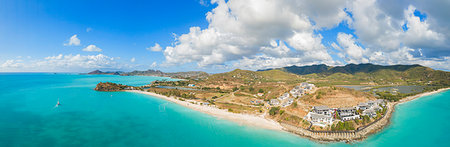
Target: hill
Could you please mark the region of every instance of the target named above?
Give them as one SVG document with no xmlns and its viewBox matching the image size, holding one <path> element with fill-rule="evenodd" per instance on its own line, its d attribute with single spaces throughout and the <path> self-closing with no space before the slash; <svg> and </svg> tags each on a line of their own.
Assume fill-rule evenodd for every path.
<svg viewBox="0 0 450 147">
<path fill-rule="evenodd" d="M 205 72 L 199 71 L 180 72 L 166 73 L 159 70 L 154 70 L 150 69 L 146 71 L 140 71 L 136 70 L 131 72 L 103 72 L 99 70 L 97 70 L 87 73 L 89 74 L 108 75 L 112 75 L 131 76 L 150 76 L 169 77 L 175 78 L 192 79 L 198 79 L 207 77 L 209 74 Z"/>
<path fill-rule="evenodd" d="M 95 75 L 119 75 L 122 73 L 118 71 L 116 72 L 108 72 L 110 71 L 106 72 L 103 72 L 99 70 L 94 70 L 96 71 L 93 71 L 86 74 Z"/>
<path fill-rule="evenodd" d="M 347 85 L 345 84 L 354 85 L 425 85 L 446 86 L 450 85 L 450 72 L 447 72 L 433 69 L 419 65 L 394 65 L 388 66 L 369 64 L 350 64 L 343 66 L 329 66 L 322 64 L 318 65 L 306 66 L 292 66 L 275 69 L 261 70 L 262 71 L 279 70 L 303 76 L 307 78 L 323 84 L 340 85 L 338 84 Z"/>
</svg>

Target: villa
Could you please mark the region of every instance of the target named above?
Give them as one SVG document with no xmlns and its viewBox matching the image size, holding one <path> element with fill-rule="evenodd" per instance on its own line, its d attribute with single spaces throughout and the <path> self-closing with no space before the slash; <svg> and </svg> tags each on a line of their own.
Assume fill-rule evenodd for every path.
<svg viewBox="0 0 450 147">
<path fill-rule="evenodd" d="M 256 94 L 260 97 L 264 95 L 264 93 L 258 93 Z"/>
<path fill-rule="evenodd" d="M 361 110 L 365 110 L 369 108 L 370 106 L 369 107 L 368 103 L 359 103 L 357 106 L 358 109 Z"/>
<path fill-rule="evenodd" d="M 279 105 L 280 103 L 281 102 L 277 99 L 271 99 L 270 101 L 270 105 L 275 106 L 275 105 Z"/>
<path fill-rule="evenodd" d="M 354 107 L 347 107 L 345 108 L 341 108 L 337 109 L 337 113 L 338 113 L 341 119 L 341 120 L 345 121 L 357 119 L 361 118 L 356 113 L 356 108 Z"/>
<path fill-rule="evenodd" d="M 280 100 L 284 100 L 288 98 L 289 98 L 290 94 L 289 96 L 289 93 L 285 93 L 281 96 L 277 98 Z"/>
<path fill-rule="evenodd" d="M 306 119 L 310 121 L 313 125 L 317 125 L 322 126 L 328 125 L 333 123 L 333 117 L 329 115 L 317 114 L 313 112 L 309 112 L 306 116 Z"/>
<path fill-rule="evenodd" d="M 329 108 L 326 106 L 314 106 L 312 112 L 313 112 L 317 114 L 327 115 L 331 116 L 333 110 Z"/>
<path fill-rule="evenodd" d="M 290 105 L 294 102 L 294 99 L 292 98 L 288 98 L 290 99 L 286 99 L 288 100 L 282 103 L 282 107 L 286 107 Z"/>
</svg>

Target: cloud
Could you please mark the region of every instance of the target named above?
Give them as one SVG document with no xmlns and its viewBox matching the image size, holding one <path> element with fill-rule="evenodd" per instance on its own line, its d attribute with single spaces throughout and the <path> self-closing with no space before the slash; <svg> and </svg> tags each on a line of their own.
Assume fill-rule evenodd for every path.
<svg viewBox="0 0 450 147">
<path fill-rule="evenodd" d="M 154 68 L 157 67 L 157 63 L 155 62 L 153 62 L 150 66 L 150 68 Z"/>
<path fill-rule="evenodd" d="M 445 41 L 449 37 L 438 31 L 439 30 L 446 32 L 449 28 L 445 26 L 446 22 L 436 21 L 428 21 L 428 19 L 434 20 L 433 15 L 429 15 L 423 22 L 419 17 L 414 14 L 417 11 L 430 12 L 430 9 L 419 10 L 414 6 L 409 3 L 393 2 L 386 3 L 386 1 L 364 0 L 357 0 L 352 3 L 350 10 L 352 13 L 354 19 L 352 25 L 355 30 L 355 35 L 359 37 L 358 41 L 370 48 L 386 52 L 392 52 L 404 47 L 413 48 L 424 48 L 424 52 L 430 53 L 447 49 L 450 47 L 449 43 Z M 449 56 L 449 52 L 440 55 Z M 442 5 L 450 5 L 445 3 L 437 2 Z M 428 56 L 434 56 L 437 54 L 428 54 Z M 403 26 L 406 26 L 406 30 L 404 30 Z M 427 6 L 431 4 L 423 4 Z M 438 7 L 438 4 L 433 4 Z"/>
<path fill-rule="evenodd" d="M 103 69 L 101 68 L 118 69 L 124 68 L 128 67 L 124 64 L 121 64 L 116 62 L 116 58 L 110 57 L 102 54 L 94 55 L 82 55 L 78 54 L 74 55 L 70 54 L 66 55 L 60 54 L 56 56 L 49 56 L 37 62 L 33 65 L 39 68 L 51 70 L 71 70 L 94 69 Z"/>
<path fill-rule="evenodd" d="M 341 9 L 342 5 L 334 7 L 327 7 L 325 1 L 321 3 L 314 3 L 319 9 L 333 9 L 310 19 L 306 14 L 319 13 L 321 10 L 311 9 L 303 9 L 308 7 L 302 3 L 306 1 L 282 1 L 268 0 L 264 1 L 254 0 L 244 1 L 234 0 L 230 0 L 226 2 L 222 0 L 211 1 L 218 6 L 206 14 L 206 18 L 209 23 L 208 28 L 202 29 L 199 27 L 191 27 L 188 33 L 177 36 L 174 45 L 166 47 L 164 54 L 166 58 L 166 63 L 179 64 L 195 62 L 201 67 L 205 66 L 225 64 L 227 62 L 250 58 L 261 53 L 276 56 L 283 56 L 289 53 L 293 53 L 285 57 L 287 58 L 294 56 L 315 55 L 306 58 L 313 58 L 319 60 L 328 60 L 332 59 L 322 44 L 322 36 L 314 33 L 315 28 L 330 27 L 338 24 L 346 18 L 346 13 Z M 281 41 L 279 48 L 273 47 L 275 39 Z M 334 23 L 329 22 L 327 18 L 336 18 Z M 323 54 L 313 54 L 314 51 L 318 51 Z M 316 26 L 314 26 L 311 21 L 313 19 Z M 297 52 L 290 52 L 291 49 Z M 287 47 L 286 42 L 291 48 Z"/>
<path fill-rule="evenodd" d="M 82 49 L 83 51 L 92 52 L 100 52 L 103 50 L 94 45 L 88 45 L 87 47 Z"/>
<path fill-rule="evenodd" d="M 24 66 L 25 65 L 21 62 L 24 60 L 6 60 L 0 67 L 5 69 L 12 68 L 19 68 Z"/>
<path fill-rule="evenodd" d="M 81 45 L 80 40 L 81 39 L 78 39 L 76 34 L 74 35 L 71 37 L 70 36 L 69 42 L 64 44 L 64 46 L 77 46 Z"/>
<path fill-rule="evenodd" d="M 131 62 L 135 62 L 136 59 L 134 57 L 130 59 Z"/>
<path fill-rule="evenodd" d="M 32 59 L 28 60 L 8 60 L 0 65 L 0 71 L 18 71 L 22 72 L 27 71 L 71 71 L 69 72 L 78 71 L 86 71 L 96 69 L 107 69 L 114 70 L 129 69 L 133 69 L 137 65 L 131 65 L 119 62 L 119 58 L 114 57 L 110 57 L 102 54 L 92 55 L 68 54 L 66 55 L 60 54 L 58 55 L 45 57 L 45 58 L 33 60 Z"/>
<path fill-rule="evenodd" d="M 342 51 L 341 58 L 345 58 L 347 63 L 366 63 L 370 61 L 364 56 L 367 54 L 367 51 L 358 45 L 357 45 L 353 35 L 349 34 L 342 33 L 338 33 L 337 40 L 339 44 L 342 48 L 343 49 Z M 336 45 L 337 44 L 332 44 L 333 47 L 338 49 L 342 49 Z"/>
<path fill-rule="evenodd" d="M 91 32 L 93 29 L 89 27 L 87 29 L 86 27 L 86 32 Z"/>
<path fill-rule="evenodd" d="M 151 47 L 150 47 L 146 49 L 152 51 L 157 52 L 162 51 L 162 47 L 157 43 L 155 43 L 155 45 Z"/>
</svg>

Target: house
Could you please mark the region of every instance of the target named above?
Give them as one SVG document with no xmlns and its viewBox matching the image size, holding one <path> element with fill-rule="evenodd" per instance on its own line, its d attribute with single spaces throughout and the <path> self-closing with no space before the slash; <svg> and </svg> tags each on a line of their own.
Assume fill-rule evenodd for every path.
<svg viewBox="0 0 450 147">
<path fill-rule="evenodd" d="M 366 115 L 370 117 L 375 117 L 377 115 L 375 110 L 373 109 L 369 109 L 365 110 L 361 113 L 364 115 Z"/>
<path fill-rule="evenodd" d="M 300 87 L 306 90 L 311 90 L 315 88 L 315 85 L 313 84 L 311 84 L 304 82 L 300 84 Z"/>
<path fill-rule="evenodd" d="M 280 103 L 281 102 L 277 99 L 271 99 L 270 101 L 270 105 L 275 106 L 275 105 L 279 105 Z"/>
<path fill-rule="evenodd" d="M 292 98 L 287 99 L 285 102 L 282 103 L 282 107 L 286 107 L 290 105 L 294 102 L 294 99 Z"/>
<path fill-rule="evenodd" d="M 302 82 L 300 85 L 300 87 L 304 87 L 308 86 L 309 83 L 305 82 Z"/>
<path fill-rule="evenodd" d="M 264 93 L 258 93 L 256 94 L 260 97 L 264 95 Z"/>
<path fill-rule="evenodd" d="M 358 119 L 361 117 L 358 115 L 353 115 L 349 116 L 340 117 L 341 119 L 341 120 L 345 121 Z"/>
<path fill-rule="evenodd" d="M 206 106 L 210 104 L 211 103 L 205 102 L 203 102 L 202 105 L 206 105 Z"/>
<path fill-rule="evenodd" d="M 341 120 L 346 121 L 348 120 L 359 119 L 359 115 L 356 114 L 356 108 L 354 107 L 347 107 L 343 108 L 339 108 L 337 109 L 337 113 L 338 113 L 341 119 Z"/>
<path fill-rule="evenodd" d="M 252 100 L 251 103 L 256 105 L 264 103 L 263 102 L 263 100 Z"/>
<path fill-rule="evenodd" d="M 307 120 L 311 120 L 309 121 L 314 125 L 319 125 L 323 126 L 323 124 L 328 125 L 333 123 L 333 117 L 329 115 L 317 114 L 313 112 L 309 112 L 306 116 Z"/>
<path fill-rule="evenodd" d="M 290 102 L 289 104 L 286 100 L 285 102 L 283 102 L 281 106 L 284 107 L 286 107 L 290 105 Z"/>
<path fill-rule="evenodd" d="M 285 93 L 281 96 L 277 98 L 280 100 L 284 100 L 288 98 L 289 98 L 289 93 Z"/>
<path fill-rule="evenodd" d="M 386 101 L 383 99 L 378 99 L 374 101 L 375 104 L 380 105 L 384 107 L 386 105 Z"/>
<path fill-rule="evenodd" d="M 358 109 L 361 110 L 365 110 L 369 108 L 369 105 L 366 103 L 359 103 L 357 106 Z"/>
<path fill-rule="evenodd" d="M 331 117 L 332 110 L 326 106 L 314 106 L 313 108 L 313 112 L 317 114 L 330 115 Z"/>
</svg>

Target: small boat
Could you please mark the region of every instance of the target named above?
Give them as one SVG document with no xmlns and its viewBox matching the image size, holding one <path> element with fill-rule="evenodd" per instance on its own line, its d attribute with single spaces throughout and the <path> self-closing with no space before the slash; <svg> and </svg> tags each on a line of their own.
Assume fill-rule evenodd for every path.
<svg viewBox="0 0 450 147">
<path fill-rule="evenodd" d="M 59 97 L 57 102 L 58 103 L 54 106 L 57 107 L 60 105 Z"/>
</svg>

